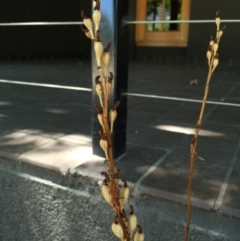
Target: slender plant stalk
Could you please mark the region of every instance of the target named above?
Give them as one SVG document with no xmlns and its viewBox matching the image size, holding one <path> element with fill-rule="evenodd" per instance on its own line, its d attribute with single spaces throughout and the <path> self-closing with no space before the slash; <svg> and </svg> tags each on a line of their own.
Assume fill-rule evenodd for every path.
<svg viewBox="0 0 240 241">
<path fill-rule="evenodd" d="M 97 110 L 99 122 L 102 128 L 99 132 L 100 136 L 100 146 L 103 150 L 105 154 L 108 166 L 108 170 L 101 173 L 105 177 L 102 188 L 102 193 L 104 198 L 111 206 L 116 215 L 111 227 L 114 234 L 122 241 L 144 241 L 144 234 L 140 225 L 137 225 L 137 219 L 134 213 L 133 206 L 130 206 L 131 210 L 130 214 L 127 217 L 124 206 L 127 202 L 129 195 L 129 188 L 126 181 L 122 180 L 124 184 L 120 189 L 119 184 L 119 180 L 121 176 L 121 171 L 118 167 L 115 171 L 115 161 L 113 155 L 112 138 L 114 122 L 117 116 L 116 110 L 120 102 L 116 101 L 110 109 L 109 106 L 109 96 L 113 79 L 113 73 L 109 72 L 107 77 L 110 58 L 109 50 L 111 43 L 104 49 L 100 39 L 100 33 L 99 26 L 101 18 L 100 5 L 100 0 L 94 0 L 93 3 L 94 8 L 93 15 L 93 19 L 95 30 L 94 34 L 92 20 L 85 15 L 84 11 L 81 13 L 85 27 L 84 26 L 80 26 L 86 36 L 92 40 L 94 44 L 94 48 L 99 76 L 96 76 L 95 80 L 96 86 L 96 92 L 99 98 L 100 105 L 95 103 L 95 109 Z M 134 230 L 138 227 L 138 231 Z"/>
<path fill-rule="evenodd" d="M 212 75 L 214 71 L 218 64 L 218 55 L 217 51 L 219 46 L 220 39 L 222 35 L 225 28 L 225 26 L 219 30 L 220 22 L 219 12 L 217 12 L 216 15 L 216 21 L 217 29 L 216 38 L 214 42 L 211 36 L 211 39 L 209 45 L 209 47 L 207 52 L 207 56 L 209 68 L 207 77 L 206 82 L 204 95 L 198 120 L 197 123 L 194 136 L 191 142 L 190 155 L 190 160 L 189 175 L 188 179 L 187 196 L 187 217 L 184 237 L 184 241 L 188 241 L 191 216 L 191 195 L 193 178 L 194 168 L 198 147 L 198 139 L 199 133 L 202 123 L 206 104 L 208 96 L 210 83 Z"/>
</svg>

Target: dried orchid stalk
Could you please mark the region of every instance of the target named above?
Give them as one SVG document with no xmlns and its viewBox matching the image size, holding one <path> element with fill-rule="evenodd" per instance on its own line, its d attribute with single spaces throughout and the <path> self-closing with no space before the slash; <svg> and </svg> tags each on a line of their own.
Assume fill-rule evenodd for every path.
<svg viewBox="0 0 240 241">
<path fill-rule="evenodd" d="M 94 44 L 94 48 L 95 56 L 98 68 L 99 74 L 95 79 L 96 87 L 96 92 L 99 98 L 99 104 L 95 104 L 94 107 L 97 112 L 97 117 L 102 129 L 99 132 L 100 136 L 100 140 L 99 144 L 105 153 L 106 161 L 108 164 L 108 171 L 100 173 L 105 177 L 103 183 L 102 190 L 102 194 L 107 203 L 109 203 L 115 213 L 115 218 L 111 228 L 116 237 L 117 237 L 122 241 L 144 241 L 144 236 L 141 226 L 137 225 L 137 218 L 134 212 L 133 206 L 130 206 L 131 210 L 130 214 L 127 216 L 124 207 L 127 203 L 130 191 L 126 181 L 123 179 L 123 185 L 119 187 L 119 180 L 121 176 L 121 171 L 119 168 L 115 169 L 115 161 L 113 155 L 112 142 L 113 126 L 117 116 L 117 112 L 116 110 L 120 102 L 117 100 L 109 110 L 109 97 L 112 85 L 113 77 L 114 77 L 112 72 L 108 72 L 108 67 L 110 60 L 110 55 L 109 51 L 110 47 L 110 42 L 105 49 L 100 39 L 100 32 L 99 27 L 101 19 L 100 0 L 94 0 L 93 5 L 94 9 L 93 14 L 93 21 L 85 15 L 84 11 L 81 13 L 83 20 L 85 26 L 81 26 L 82 29 L 86 36 L 92 40 Z M 93 32 L 93 24 L 95 28 Z M 138 227 L 138 231 L 134 230 Z"/>
<path fill-rule="evenodd" d="M 189 173 L 187 195 L 187 204 L 188 208 L 187 215 L 186 227 L 185 230 L 184 241 L 188 241 L 189 231 L 190 222 L 191 216 L 191 199 L 192 181 L 193 177 L 194 165 L 197 153 L 198 143 L 198 137 L 200 129 L 202 124 L 203 116 L 209 91 L 209 87 L 211 78 L 213 73 L 219 62 L 218 55 L 217 51 L 218 51 L 220 39 L 226 26 L 225 26 L 220 29 L 220 21 L 219 12 L 216 13 L 216 19 L 215 17 L 217 27 L 215 41 L 211 35 L 211 37 L 206 55 L 207 57 L 209 69 L 208 73 L 205 87 L 205 91 L 199 116 L 195 130 L 195 134 L 191 142 L 190 155 L 190 164 Z"/>
</svg>

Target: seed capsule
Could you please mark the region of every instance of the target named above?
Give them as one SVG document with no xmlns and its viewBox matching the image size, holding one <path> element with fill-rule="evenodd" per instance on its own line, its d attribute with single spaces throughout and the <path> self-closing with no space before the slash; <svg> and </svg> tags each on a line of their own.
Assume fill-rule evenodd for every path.
<svg viewBox="0 0 240 241">
<path fill-rule="evenodd" d="M 99 122 L 103 129 L 104 131 L 103 117 L 103 115 L 102 114 L 98 114 L 97 117 Z"/>
<path fill-rule="evenodd" d="M 85 34 L 88 38 L 92 39 L 92 38 L 90 31 L 86 28 L 82 28 L 84 27 L 80 26 L 81 29 Z"/>
<path fill-rule="evenodd" d="M 211 56 L 212 58 L 212 53 L 209 49 L 206 54 L 208 60 L 208 64 L 210 67 Z"/>
<path fill-rule="evenodd" d="M 143 232 L 142 233 L 142 229 L 140 225 L 138 225 L 136 226 L 140 229 L 139 230 L 136 234 L 135 232 L 134 241 L 144 241 L 145 236 Z"/>
<path fill-rule="evenodd" d="M 93 16 L 93 20 L 95 24 L 95 31 L 99 30 L 99 26 L 101 19 L 101 12 L 98 10 L 94 10 Z"/>
<path fill-rule="evenodd" d="M 117 237 L 122 240 L 124 240 L 124 234 L 123 229 L 119 222 L 115 219 L 115 220 L 112 225 L 111 227 L 113 232 L 115 235 Z"/>
<path fill-rule="evenodd" d="M 117 116 L 117 111 L 116 110 L 112 110 L 112 108 L 109 112 L 110 126 L 110 130 L 112 134 L 113 131 L 113 125 Z"/>
<path fill-rule="evenodd" d="M 95 43 L 94 41 L 94 49 L 96 58 L 97 66 L 100 67 L 101 67 L 101 58 L 103 51 L 103 46 L 101 42 L 96 41 Z"/>
<path fill-rule="evenodd" d="M 93 39 L 94 38 L 92 26 L 92 22 L 90 18 L 87 18 L 83 10 L 81 13 L 83 20 L 85 26 L 86 26 L 90 33 L 91 39 Z"/>
<path fill-rule="evenodd" d="M 220 29 L 218 32 L 218 39 L 220 39 L 223 33 L 222 29 L 221 31 Z"/>
<path fill-rule="evenodd" d="M 120 196 L 119 194 L 120 199 L 119 199 L 121 210 L 122 210 L 127 201 L 128 200 L 130 191 L 126 181 L 124 180 L 123 179 L 124 185 L 121 187 L 120 192 Z"/>
<path fill-rule="evenodd" d="M 104 184 L 102 187 L 102 194 L 106 202 L 110 204 L 112 207 L 112 198 L 109 192 L 110 192 L 109 187 L 107 184 Z"/>
<path fill-rule="evenodd" d="M 102 91 L 102 84 L 99 82 L 100 83 L 96 84 L 96 92 L 99 97 L 100 105 L 103 106 Z"/>
<path fill-rule="evenodd" d="M 216 55 L 218 48 L 218 43 L 214 43 L 213 47 L 214 57 Z"/>
<path fill-rule="evenodd" d="M 214 41 L 212 36 L 210 36 L 210 40 L 209 45 L 212 50 L 213 44 L 214 46 Z"/>
<path fill-rule="evenodd" d="M 215 20 L 217 27 L 217 31 L 219 31 L 220 23 L 221 21 L 219 15 L 219 11 L 218 13 L 217 11 Z"/>
<path fill-rule="evenodd" d="M 107 140 L 101 139 L 99 143 L 101 148 L 102 148 L 105 153 L 106 159 L 109 160 L 107 151 L 108 149 L 108 145 Z"/>
<path fill-rule="evenodd" d="M 134 210 L 132 205 L 130 205 L 131 211 L 129 217 L 129 224 L 130 238 L 132 238 L 133 233 L 137 226 L 137 218 L 135 214 L 134 215 Z"/>
<path fill-rule="evenodd" d="M 213 67 L 211 72 L 213 73 L 219 62 L 218 58 L 215 58 L 213 61 Z"/>
</svg>

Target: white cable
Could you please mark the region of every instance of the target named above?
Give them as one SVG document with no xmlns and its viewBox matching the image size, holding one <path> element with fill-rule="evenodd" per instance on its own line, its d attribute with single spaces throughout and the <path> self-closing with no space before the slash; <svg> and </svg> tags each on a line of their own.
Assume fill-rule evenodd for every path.
<svg viewBox="0 0 240 241">
<path fill-rule="evenodd" d="M 27 22 L 11 23 L 0 23 L 0 26 L 42 26 L 51 25 L 49 26 L 54 25 L 80 25 L 84 23 L 81 21 L 78 22 Z"/>
<path fill-rule="evenodd" d="M 158 20 L 148 21 L 144 20 L 134 21 L 125 20 L 124 23 L 125 24 L 149 24 L 166 23 L 215 23 L 215 20 Z M 227 19 L 225 20 L 221 19 L 221 23 L 239 23 L 240 21 L 240 19 Z"/>
<path fill-rule="evenodd" d="M 67 25 L 79 25 L 84 23 L 81 21 L 72 22 L 68 21 L 69 22 L 28 22 L 10 23 L 0 23 L 0 26 L 40 26 Z M 215 20 L 166 20 L 158 21 L 160 20 L 154 21 L 149 21 L 143 20 L 135 21 L 125 20 L 124 19 L 123 24 L 143 24 L 170 23 L 215 23 Z M 229 19 L 223 20 L 225 19 L 221 19 L 221 22 L 224 23 L 239 23 L 240 21 L 240 19 Z"/>
<path fill-rule="evenodd" d="M 171 97 L 167 96 L 151 95 L 147 94 L 133 93 L 123 93 L 123 95 L 129 96 L 142 97 L 149 98 L 160 99 L 176 101 L 190 102 L 197 103 L 202 103 L 202 100 L 201 100 L 186 98 Z M 226 102 L 210 101 L 205 102 L 208 104 L 220 105 L 229 106 L 240 107 L 240 104 L 230 103 Z"/>
</svg>

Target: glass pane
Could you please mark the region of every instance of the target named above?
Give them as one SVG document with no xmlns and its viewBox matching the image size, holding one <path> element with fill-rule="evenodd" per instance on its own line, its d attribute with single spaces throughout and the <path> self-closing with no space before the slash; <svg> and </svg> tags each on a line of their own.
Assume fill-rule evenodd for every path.
<svg viewBox="0 0 240 241">
<path fill-rule="evenodd" d="M 165 20 L 180 20 L 181 18 L 181 0 L 147 0 L 147 5 L 146 20 L 150 21 Z M 163 24 L 159 23 L 154 23 L 152 24 L 146 24 L 146 31 L 179 31 L 180 25 L 177 23 L 170 23 L 172 24 L 166 23 Z"/>
</svg>

